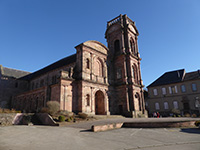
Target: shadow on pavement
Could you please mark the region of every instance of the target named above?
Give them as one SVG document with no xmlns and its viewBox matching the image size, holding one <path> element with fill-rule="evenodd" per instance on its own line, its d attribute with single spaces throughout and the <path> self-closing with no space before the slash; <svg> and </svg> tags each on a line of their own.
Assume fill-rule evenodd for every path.
<svg viewBox="0 0 200 150">
<path fill-rule="evenodd" d="M 200 128 L 183 128 L 179 131 L 181 132 L 195 134 L 200 134 Z"/>
<path fill-rule="evenodd" d="M 82 130 L 79 132 L 92 132 L 92 130 L 90 129 L 86 130 Z"/>
<path fill-rule="evenodd" d="M 90 129 L 86 130 L 82 130 L 79 132 L 92 132 L 92 130 Z"/>
</svg>

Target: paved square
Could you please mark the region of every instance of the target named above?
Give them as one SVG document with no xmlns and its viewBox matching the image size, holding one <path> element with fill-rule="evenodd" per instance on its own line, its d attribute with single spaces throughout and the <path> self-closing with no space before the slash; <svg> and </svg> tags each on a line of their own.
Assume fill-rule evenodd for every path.
<svg viewBox="0 0 200 150">
<path fill-rule="evenodd" d="M 164 128 L 150 129 L 146 129 L 138 128 L 140 129 L 130 128 L 123 128 L 104 132 L 100 132 L 96 133 L 88 131 L 84 129 L 71 127 L 59 127 L 37 126 L 9 126 L 5 127 L 0 127 L 0 150 L 77 150 L 81 149 L 94 150 L 133 150 L 137 149 L 142 150 L 167 150 L 171 149 L 176 150 L 200 150 L 200 129 L 196 128 L 182 128 L 184 129 L 176 128 L 170 128 L 168 129 Z"/>
</svg>

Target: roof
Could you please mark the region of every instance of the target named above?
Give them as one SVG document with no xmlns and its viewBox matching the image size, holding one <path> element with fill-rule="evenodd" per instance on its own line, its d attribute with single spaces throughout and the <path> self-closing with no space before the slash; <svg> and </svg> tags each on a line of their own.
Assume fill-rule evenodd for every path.
<svg viewBox="0 0 200 150">
<path fill-rule="evenodd" d="M 200 70 L 197 70 L 197 71 L 186 73 L 185 78 L 184 76 L 184 81 L 192 80 L 196 79 L 200 79 Z"/>
<path fill-rule="evenodd" d="M 56 69 L 72 63 L 76 62 L 76 54 L 72 54 L 74 55 L 71 55 L 60 60 L 52 64 L 47 66 L 47 67 L 41 69 L 28 75 L 21 78 L 19 79 L 24 80 L 30 80 L 39 76 L 46 73 Z"/>
<path fill-rule="evenodd" d="M 177 70 L 164 73 L 164 74 L 148 86 L 149 87 L 157 86 L 162 85 L 164 85 L 174 83 L 181 82 L 183 79 L 185 74 L 185 70 L 183 69 L 179 70 Z"/>
<path fill-rule="evenodd" d="M 100 53 L 105 55 L 106 54 L 107 56 L 108 49 L 105 45 L 100 42 L 94 40 L 90 40 L 88 41 L 87 41 L 76 46 L 75 48 L 78 49 L 76 48 L 84 46 L 94 50 L 98 52 L 100 52 Z"/>
<path fill-rule="evenodd" d="M 30 74 L 30 72 L 23 71 L 9 68 L 5 67 L 4 68 L 1 64 L 0 67 L 0 73 L 3 75 L 8 77 L 19 78 L 26 75 Z"/>
</svg>

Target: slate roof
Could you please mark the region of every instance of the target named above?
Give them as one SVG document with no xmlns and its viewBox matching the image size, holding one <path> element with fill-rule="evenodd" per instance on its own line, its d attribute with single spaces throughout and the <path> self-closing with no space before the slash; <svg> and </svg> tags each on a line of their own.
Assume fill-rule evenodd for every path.
<svg viewBox="0 0 200 150">
<path fill-rule="evenodd" d="M 186 73 L 185 78 L 184 76 L 184 81 L 192 80 L 196 79 L 200 79 L 200 70 L 197 70 L 197 71 Z"/>
<path fill-rule="evenodd" d="M 180 69 L 182 70 L 177 70 L 164 73 L 164 74 L 148 86 L 149 87 L 151 87 L 163 85 L 174 83 L 180 82 L 183 81 L 187 81 L 191 80 L 200 79 L 200 70 L 199 70 L 192 72 L 186 73 L 184 69 Z"/>
<path fill-rule="evenodd" d="M 183 79 L 185 72 L 185 70 L 183 69 L 179 70 L 177 70 L 164 73 L 164 74 L 148 86 L 149 87 L 151 87 L 156 86 L 169 84 L 174 83 L 181 82 Z"/>
<path fill-rule="evenodd" d="M 1 75 L 9 77 L 18 78 L 19 78 L 26 75 L 30 74 L 30 72 L 23 71 L 9 68 L 5 67 L 4 68 L 1 64 L 0 66 L 0 71 Z"/>
<path fill-rule="evenodd" d="M 72 54 L 74 55 L 71 55 L 60 60 L 52 64 L 47 66 L 47 67 L 41 69 L 28 75 L 21 78 L 19 79 L 22 80 L 30 80 L 39 76 L 48 72 L 64 66 L 72 63 L 76 62 L 76 54 Z"/>
</svg>

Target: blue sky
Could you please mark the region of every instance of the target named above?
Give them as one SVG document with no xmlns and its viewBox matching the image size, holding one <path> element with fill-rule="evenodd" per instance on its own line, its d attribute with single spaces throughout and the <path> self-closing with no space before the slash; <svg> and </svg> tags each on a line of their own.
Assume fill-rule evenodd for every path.
<svg viewBox="0 0 200 150">
<path fill-rule="evenodd" d="M 200 0 L 110 0 L 100 0 L 98 1 L 90 0 L 16 0 L 0 0 L 0 64 L 6 67 L 18 69 L 33 72 L 46 66 L 56 61 L 76 52 L 74 47 L 79 44 L 88 40 L 97 40 L 107 45 L 105 38 L 106 22 L 121 14 L 127 14 L 129 18 L 135 21 L 140 34 L 138 38 L 139 48 L 140 55 L 142 59 L 141 64 L 142 77 L 145 86 L 147 86 L 165 72 L 185 68 L 187 72 L 194 71 L 200 69 L 199 65 L 200 51 Z"/>
</svg>

